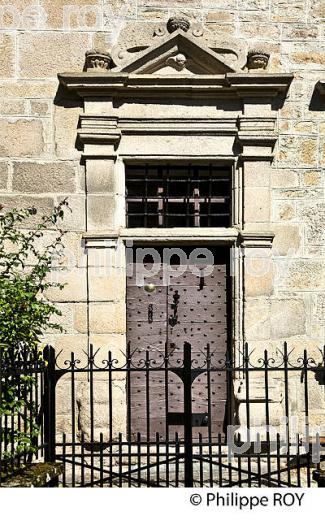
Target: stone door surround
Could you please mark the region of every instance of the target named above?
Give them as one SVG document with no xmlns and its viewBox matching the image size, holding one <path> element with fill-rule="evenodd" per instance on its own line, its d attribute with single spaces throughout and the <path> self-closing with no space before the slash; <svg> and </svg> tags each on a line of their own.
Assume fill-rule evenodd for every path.
<svg viewBox="0 0 325 520">
<path fill-rule="evenodd" d="M 87 52 L 85 70 L 78 73 L 59 73 L 59 80 L 62 86 L 83 99 L 84 108 L 76 134 L 83 147 L 82 155 L 86 169 L 87 215 L 87 230 L 84 236 L 86 247 L 91 251 L 103 248 L 123 248 L 128 239 L 138 243 L 201 243 L 226 244 L 234 250 L 233 317 L 234 344 L 240 344 L 245 336 L 244 302 L 246 298 L 262 294 L 266 286 L 272 285 L 271 275 L 259 281 L 247 272 L 247 257 L 251 262 L 268 254 L 274 235 L 272 231 L 270 211 L 270 180 L 272 159 L 278 135 L 277 114 L 293 78 L 292 74 L 274 74 L 267 71 L 269 55 L 259 49 L 246 54 L 233 42 L 220 42 L 220 46 L 209 47 L 205 42 L 201 28 L 181 19 L 173 19 L 165 26 L 156 27 L 152 37 L 152 45 L 145 47 L 123 48 L 123 42 L 110 51 L 94 49 Z M 125 225 L 125 163 L 147 161 L 204 161 L 232 165 L 232 225 L 228 228 L 127 229 Z M 120 305 L 125 311 L 125 296 Z M 125 268 L 122 261 L 116 268 Z"/>
</svg>

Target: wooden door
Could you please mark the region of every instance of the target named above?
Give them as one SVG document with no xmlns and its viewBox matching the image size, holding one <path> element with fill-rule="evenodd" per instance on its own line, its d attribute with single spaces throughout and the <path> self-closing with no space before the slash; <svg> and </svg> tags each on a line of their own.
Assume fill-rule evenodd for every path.
<svg viewBox="0 0 325 520">
<path fill-rule="evenodd" d="M 159 367 L 163 361 L 166 350 L 170 356 L 170 364 L 176 366 L 183 356 L 183 347 L 185 340 L 192 345 L 192 359 L 203 365 L 208 343 L 215 363 L 220 359 L 224 359 L 228 347 L 229 327 L 229 248 L 209 248 L 213 256 L 209 263 L 195 262 L 188 262 L 186 266 L 173 256 L 168 264 L 162 262 L 154 267 L 150 256 L 144 258 L 142 263 L 137 263 L 135 250 L 133 266 L 127 280 L 127 336 L 134 362 L 141 362 L 149 351 L 150 360 Z M 182 427 L 177 426 L 166 428 L 166 412 L 183 412 L 183 383 L 177 376 L 169 372 L 167 378 L 163 370 L 149 375 L 149 382 L 144 373 L 132 374 L 130 381 L 131 404 L 130 417 L 130 431 L 133 438 L 139 431 L 143 438 L 154 438 L 158 431 L 161 438 L 165 438 L 168 432 L 172 436 L 176 429 L 182 436 Z M 193 413 L 207 413 L 209 398 L 211 409 L 211 423 L 213 435 L 222 432 L 224 422 L 226 402 L 226 373 L 222 371 L 211 373 L 209 397 L 207 374 L 200 375 L 192 385 L 193 400 L 192 405 Z M 138 277 L 143 268 L 149 271 L 155 268 L 155 273 Z M 206 427 L 193 428 L 193 433 L 201 432 L 205 437 Z M 189 259 L 192 249 L 183 247 L 183 251 Z M 163 260 L 163 249 L 157 250 Z"/>
</svg>

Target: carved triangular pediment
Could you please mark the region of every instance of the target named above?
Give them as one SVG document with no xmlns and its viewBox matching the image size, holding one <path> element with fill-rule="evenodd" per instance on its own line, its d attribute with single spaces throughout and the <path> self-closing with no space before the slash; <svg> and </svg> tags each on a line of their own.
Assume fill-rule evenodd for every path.
<svg viewBox="0 0 325 520">
<path fill-rule="evenodd" d="M 173 74 L 177 73 L 196 74 L 207 74 L 211 75 L 224 74 L 237 71 L 224 61 L 222 56 L 218 55 L 216 51 L 212 50 L 185 33 L 181 29 L 176 31 L 164 38 L 160 38 L 158 43 L 138 52 L 129 53 L 130 55 L 118 69 L 121 72 L 140 74 Z"/>
</svg>

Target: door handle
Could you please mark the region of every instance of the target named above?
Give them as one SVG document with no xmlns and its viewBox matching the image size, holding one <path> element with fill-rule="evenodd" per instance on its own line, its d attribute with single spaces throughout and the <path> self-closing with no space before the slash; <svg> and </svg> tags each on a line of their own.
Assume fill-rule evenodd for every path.
<svg viewBox="0 0 325 520">
<path fill-rule="evenodd" d="M 148 322 L 150 325 L 153 321 L 153 304 L 149 304 L 148 307 Z"/>
</svg>

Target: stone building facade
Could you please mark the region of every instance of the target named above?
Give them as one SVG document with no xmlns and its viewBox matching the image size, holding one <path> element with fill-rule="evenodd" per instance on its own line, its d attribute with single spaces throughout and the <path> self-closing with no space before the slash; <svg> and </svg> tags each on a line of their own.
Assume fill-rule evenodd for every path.
<svg viewBox="0 0 325 520">
<path fill-rule="evenodd" d="M 325 137 L 325 8 L 323 0 L 129 0 L 100 0 L 40 1 L 35 5 L 27 0 L 0 1 L 0 112 L 1 116 L 0 169 L 1 202 L 5 207 L 34 205 L 42 211 L 48 211 L 60 200 L 67 196 L 72 212 L 65 221 L 66 270 L 54 275 L 66 285 L 63 291 L 53 291 L 49 296 L 60 307 L 66 334 L 46 338 L 57 350 L 81 352 L 90 345 L 112 349 L 118 357 L 126 344 L 126 289 L 125 252 L 131 243 L 144 245 L 221 245 L 232 249 L 233 265 L 231 345 L 237 356 L 244 341 L 259 353 L 265 348 L 273 352 L 285 341 L 299 353 L 306 347 L 313 354 L 324 342 L 325 278 L 324 251 L 325 204 L 324 199 Z M 227 164 L 232 175 L 232 222 L 228 228 L 127 229 L 125 217 L 125 165 L 150 161 Z M 124 422 L 123 388 L 121 384 L 119 399 L 121 418 Z M 322 415 L 316 391 L 314 408 L 316 416 Z M 169 19 L 177 20 L 174 28 L 167 24 Z"/>
</svg>

